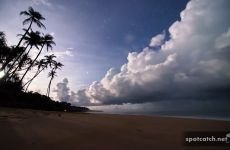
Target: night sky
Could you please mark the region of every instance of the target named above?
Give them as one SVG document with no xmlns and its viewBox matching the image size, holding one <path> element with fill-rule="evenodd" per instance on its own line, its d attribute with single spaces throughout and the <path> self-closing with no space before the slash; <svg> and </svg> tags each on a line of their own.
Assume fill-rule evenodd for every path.
<svg viewBox="0 0 230 150">
<path fill-rule="evenodd" d="M 21 32 L 23 16 L 19 16 L 19 12 L 26 9 L 30 6 L 41 12 L 46 19 L 44 23 L 48 29 L 43 32 L 52 34 L 55 38 L 56 45 L 53 52 L 65 66 L 55 79 L 52 88 L 52 97 L 57 100 L 66 101 L 76 105 L 92 106 L 93 109 L 102 109 L 107 112 L 136 113 L 144 113 L 161 112 L 171 114 L 189 114 L 195 116 L 199 113 L 212 116 L 224 116 L 229 113 L 230 67 L 229 57 L 230 39 L 230 16 L 228 12 L 230 8 L 230 2 L 226 0 L 211 1 L 207 0 L 193 0 L 189 2 L 185 0 L 117 0 L 68 0 L 64 1 L 58 0 L 0 0 L 0 30 L 5 32 L 8 40 L 8 44 L 14 44 L 18 42 L 16 35 Z M 46 72 L 32 84 L 30 90 L 44 92 L 48 81 Z"/>
</svg>

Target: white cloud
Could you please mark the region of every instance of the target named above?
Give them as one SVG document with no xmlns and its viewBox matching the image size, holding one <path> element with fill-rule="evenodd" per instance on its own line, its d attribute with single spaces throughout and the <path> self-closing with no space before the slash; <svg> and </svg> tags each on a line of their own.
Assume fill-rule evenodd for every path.
<svg viewBox="0 0 230 150">
<path fill-rule="evenodd" d="M 229 47 L 230 45 L 230 28 L 228 28 L 228 30 L 224 33 L 222 34 L 218 37 L 217 38 L 215 42 L 215 44 L 216 48 L 220 49 Z"/>
<path fill-rule="evenodd" d="M 162 45 L 165 39 L 165 31 L 162 32 L 162 33 L 155 36 L 151 39 L 151 41 L 149 45 L 151 47 L 156 47 Z"/>
<path fill-rule="evenodd" d="M 51 2 L 50 4 L 49 0 L 32 0 L 35 5 L 42 5 L 51 6 Z"/>
<path fill-rule="evenodd" d="M 51 32 L 50 35 L 54 36 L 56 34 L 53 32 Z"/>
<path fill-rule="evenodd" d="M 57 93 L 56 94 L 56 99 L 60 100 L 58 101 L 67 102 L 73 102 L 76 98 L 76 93 L 72 91 L 70 91 L 70 88 L 68 86 L 68 79 L 66 78 L 64 78 L 62 82 L 57 83 L 56 88 L 53 92 Z"/>
<path fill-rule="evenodd" d="M 72 57 L 74 56 L 72 52 L 73 51 L 67 50 L 63 51 L 60 51 L 50 52 L 47 54 L 53 54 L 59 58 L 63 58 L 67 56 Z"/>
<path fill-rule="evenodd" d="M 163 44 L 165 34 L 164 32 L 152 38 L 150 47 L 161 46 L 160 51 L 154 51 L 148 47 L 139 53 L 135 52 L 129 53 L 127 58 L 128 62 L 122 66 L 120 70 L 110 69 L 101 81 L 92 83 L 87 89 L 80 90 L 76 93 L 77 103 L 87 105 L 114 104 L 152 102 L 162 100 L 166 100 L 183 99 L 210 100 L 218 98 L 218 100 L 229 98 L 230 76 L 230 65 L 229 38 L 230 18 L 229 14 L 230 4 L 229 0 L 192 0 L 187 5 L 185 10 L 181 12 L 181 21 L 176 21 L 170 26 L 169 31 L 170 39 Z"/>
</svg>

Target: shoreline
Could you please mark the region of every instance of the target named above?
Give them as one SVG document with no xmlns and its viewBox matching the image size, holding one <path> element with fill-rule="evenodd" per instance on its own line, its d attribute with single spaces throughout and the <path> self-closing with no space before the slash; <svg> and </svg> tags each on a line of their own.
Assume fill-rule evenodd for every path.
<svg viewBox="0 0 230 150">
<path fill-rule="evenodd" d="M 158 114 L 160 115 L 156 114 L 146 114 L 130 113 L 116 113 L 102 112 L 104 111 L 98 112 L 92 112 L 90 111 L 85 113 L 100 114 L 116 115 L 121 115 L 136 116 L 145 116 L 160 117 L 176 118 L 188 119 L 192 119 L 207 120 L 219 121 L 217 120 L 224 121 L 230 121 L 230 117 L 213 116 L 198 116 L 182 115 L 164 115 Z"/>
</svg>

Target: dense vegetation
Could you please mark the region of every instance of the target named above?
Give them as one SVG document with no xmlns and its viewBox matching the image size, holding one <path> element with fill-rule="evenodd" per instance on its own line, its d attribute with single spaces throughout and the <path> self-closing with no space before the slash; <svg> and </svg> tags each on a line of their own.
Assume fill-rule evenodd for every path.
<svg viewBox="0 0 230 150">
<path fill-rule="evenodd" d="M 23 29 L 23 34 L 18 34 L 19 40 L 18 45 L 8 46 L 5 34 L 4 32 L 0 31 L 0 106 L 14 107 L 29 108 L 49 110 L 54 110 L 81 111 L 85 111 L 89 109 L 82 107 L 76 107 L 72 106 L 68 103 L 64 102 L 57 102 L 53 101 L 50 97 L 50 90 L 52 82 L 57 73 L 57 70 L 64 66 L 62 63 L 56 61 L 56 56 L 53 54 L 43 56 L 41 55 L 43 51 L 49 52 L 55 44 L 53 36 L 49 34 L 44 34 L 39 31 L 33 31 L 33 26 L 35 25 L 39 28 L 46 29 L 44 24 L 42 23 L 45 19 L 40 13 L 36 11 L 31 7 L 29 7 L 28 11 L 23 11 L 19 13 L 27 18 L 23 21 L 23 25 L 29 26 L 25 29 Z M 50 79 L 47 85 L 47 90 L 46 95 L 42 95 L 36 92 L 27 92 L 28 88 L 34 80 L 36 78 L 45 70 L 50 70 L 48 76 Z M 33 53 L 37 55 L 35 57 L 31 57 Z M 30 78 L 30 79 L 25 81 L 25 77 Z M 36 72 L 33 74 L 32 70 Z"/>
</svg>

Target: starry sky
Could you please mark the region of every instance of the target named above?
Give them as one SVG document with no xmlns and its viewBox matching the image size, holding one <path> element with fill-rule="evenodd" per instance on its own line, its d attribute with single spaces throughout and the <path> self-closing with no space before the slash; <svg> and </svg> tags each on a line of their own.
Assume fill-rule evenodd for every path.
<svg viewBox="0 0 230 150">
<path fill-rule="evenodd" d="M 21 33 L 23 17 L 19 16 L 19 12 L 26 9 L 30 6 L 42 13 L 46 19 L 44 23 L 48 29 L 42 32 L 53 34 L 56 44 L 53 52 L 65 66 L 54 80 L 52 87 L 52 97 L 57 100 L 69 102 L 75 105 L 89 106 L 92 108 L 114 113 L 135 113 L 140 114 L 157 112 L 176 115 L 189 114 L 194 116 L 201 114 L 212 116 L 224 116 L 229 115 L 230 64 L 229 60 L 230 36 L 230 18 L 229 14 L 230 4 L 228 0 L 211 1 L 207 0 L 128 0 L 68 0 L 64 1 L 58 0 L 0 0 L 0 30 L 5 32 L 10 46 L 18 42 L 17 34 Z M 48 82 L 47 71 L 31 85 L 30 90 L 45 92 Z"/>
</svg>

